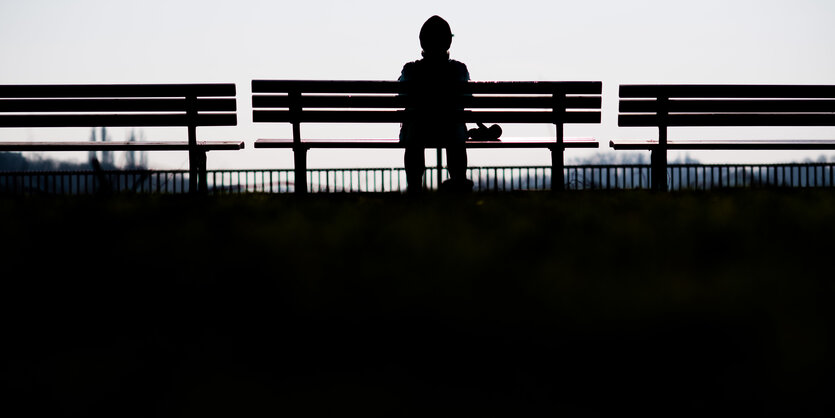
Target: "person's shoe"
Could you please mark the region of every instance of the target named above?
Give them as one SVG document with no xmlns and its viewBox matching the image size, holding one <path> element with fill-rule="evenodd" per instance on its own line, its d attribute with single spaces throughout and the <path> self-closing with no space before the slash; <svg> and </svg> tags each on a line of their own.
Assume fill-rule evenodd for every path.
<svg viewBox="0 0 835 418">
<path fill-rule="evenodd" d="M 467 179 L 459 180 L 450 179 L 442 182 L 440 189 L 441 191 L 458 192 L 464 193 L 473 191 L 474 184 L 471 180 Z"/>
</svg>

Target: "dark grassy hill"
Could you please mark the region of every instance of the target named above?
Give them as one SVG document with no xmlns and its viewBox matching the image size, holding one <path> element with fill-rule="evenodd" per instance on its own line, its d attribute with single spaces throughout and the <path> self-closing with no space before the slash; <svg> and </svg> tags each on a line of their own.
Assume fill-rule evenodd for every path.
<svg viewBox="0 0 835 418">
<path fill-rule="evenodd" d="M 532 413 L 591 415 L 630 411 L 671 415 L 704 415 L 718 410 L 762 415 L 829 411 L 834 388 L 832 242 L 835 230 L 835 194 L 823 191 L 751 191 L 658 194 L 637 192 L 543 193 L 403 196 L 385 195 L 194 197 L 187 196 L 86 198 L 0 198 L 3 314 L 6 355 L 5 391 L 25 413 L 60 415 L 183 416 L 346 415 L 528 415 Z"/>
</svg>

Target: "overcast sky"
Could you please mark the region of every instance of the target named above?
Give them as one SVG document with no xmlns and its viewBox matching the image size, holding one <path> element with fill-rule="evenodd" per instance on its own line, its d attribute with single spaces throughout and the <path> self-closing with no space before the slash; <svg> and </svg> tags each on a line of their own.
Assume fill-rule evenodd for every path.
<svg viewBox="0 0 835 418">
<path fill-rule="evenodd" d="M 617 87 L 627 83 L 724 83 L 835 84 L 835 58 L 831 44 L 835 37 L 835 2 L 828 0 L 677 0 L 491 1 L 423 0 L 409 3 L 392 0 L 215 1 L 211 0 L 0 0 L 0 83 L 141 83 L 236 82 L 238 94 L 239 126 L 234 128 L 203 128 L 197 132 L 205 139 L 243 139 L 249 148 L 242 152 L 211 152 L 209 168 L 265 168 L 291 165 L 289 151 L 252 149 L 256 137 L 284 137 L 290 130 L 278 125 L 256 126 L 251 122 L 250 87 L 251 79 L 396 79 L 404 62 L 419 59 L 418 30 L 427 18 L 436 13 L 448 20 L 455 35 L 450 55 L 467 64 L 473 80 L 601 80 L 604 86 L 604 114 L 601 126 L 568 127 L 567 135 L 598 137 L 608 153 L 608 139 L 654 136 L 653 130 L 617 128 Z M 401 165 L 401 152 L 386 151 L 331 154 L 311 154 L 312 166 Z M 520 164 L 548 163 L 547 153 L 508 153 Z M 768 135 L 786 134 L 807 137 L 833 137 L 828 130 L 768 131 Z M 754 158 L 728 152 L 691 155 L 706 161 Z M 166 166 L 182 167 L 187 156 L 171 154 L 150 159 Z M 472 163 L 508 163 L 508 157 L 476 153 Z M 28 130 L 5 130 L 1 138 L 27 139 L 42 134 Z M 396 137 L 396 125 L 369 132 L 369 136 Z M 727 130 L 708 134 L 723 137 L 764 134 Z M 770 152 L 755 158 L 787 160 L 798 156 Z M 685 137 L 688 131 L 674 131 L 670 138 Z M 539 127 L 546 136 L 552 127 Z M 78 139 L 89 139 L 89 130 Z"/>
</svg>

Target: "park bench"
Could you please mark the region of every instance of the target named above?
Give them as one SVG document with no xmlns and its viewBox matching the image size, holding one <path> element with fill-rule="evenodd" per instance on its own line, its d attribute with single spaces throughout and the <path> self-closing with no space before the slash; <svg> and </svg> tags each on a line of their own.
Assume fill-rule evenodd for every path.
<svg viewBox="0 0 835 418">
<path fill-rule="evenodd" d="M 667 150 L 835 150 L 835 140 L 821 139 L 669 139 L 667 130 L 671 127 L 796 127 L 835 126 L 835 86 L 795 85 L 621 85 L 618 123 L 620 127 L 655 127 L 659 129 L 658 140 L 612 140 L 609 145 L 616 150 L 648 150 L 652 151 L 651 164 L 651 183 L 654 190 L 667 190 Z"/>
<path fill-rule="evenodd" d="M 189 191 L 207 191 L 206 166 L 206 152 L 214 150 L 241 150 L 244 146 L 244 141 L 197 141 L 197 126 L 233 126 L 237 125 L 235 84 L 115 84 L 110 85 L 0 85 L 0 128 L 141 127 L 187 127 L 187 136 L 185 140 L 144 142 L 122 141 L 95 142 L 91 141 L 69 141 L 50 139 L 20 142 L 0 141 L 0 151 L 24 152 L 77 151 L 187 151 L 189 155 Z"/>
<path fill-rule="evenodd" d="M 301 123 L 378 123 L 399 124 L 408 120 L 409 116 L 405 110 L 407 98 L 402 93 L 408 88 L 405 83 L 394 81 L 326 81 L 304 80 L 252 80 L 253 121 L 257 123 L 288 123 L 292 125 L 292 138 L 260 139 L 255 140 L 255 148 L 286 148 L 294 151 L 295 186 L 297 192 L 303 193 L 307 191 L 306 172 L 308 150 L 316 148 L 404 148 L 397 139 L 302 138 Z M 495 141 L 467 141 L 466 148 L 500 149 L 509 148 L 538 148 L 551 150 L 552 160 L 552 189 L 562 189 L 564 185 L 564 149 L 569 148 L 598 148 L 598 142 L 592 138 L 564 138 L 564 124 L 592 124 L 601 122 L 601 82 L 468 82 L 461 85 L 462 111 L 455 115 L 455 122 L 476 123 L 490 123 L 555 124 L 556 137 L 541 139 L 519 139 Z M 441 159 L 438 148 L 439 173 Z M 399 128 L 394 128 L 393 133 L 399 133 Z"/>
</svg>

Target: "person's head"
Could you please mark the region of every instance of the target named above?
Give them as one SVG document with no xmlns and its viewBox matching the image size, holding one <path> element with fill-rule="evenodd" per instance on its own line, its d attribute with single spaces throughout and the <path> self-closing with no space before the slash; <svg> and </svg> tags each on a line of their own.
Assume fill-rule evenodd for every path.
<svg viewBox="0 0 835 418">
<path fill-rule="evenodd" d="M 425 54 L 435 55 L 445 53 L 449 50 L 453 36 L 449 24 L 439 16 L 435 15 L 428 19 L 423 25 L 419 33 L 420 44 Z"/>
</svg>

